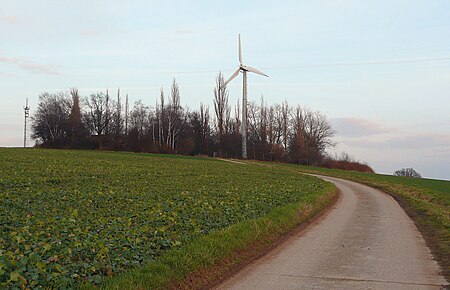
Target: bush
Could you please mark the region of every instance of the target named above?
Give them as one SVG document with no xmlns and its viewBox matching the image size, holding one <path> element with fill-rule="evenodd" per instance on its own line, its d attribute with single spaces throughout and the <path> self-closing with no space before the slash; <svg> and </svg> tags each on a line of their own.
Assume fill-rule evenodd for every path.
<svg viewBox="0 0 450 290">
<path fill-rule="evenodd" d="M 369 165 L 360 163 L 360 162 L 355 161 L 351 161 L 331 160 L 327 159 L 322 162 L 321 166 L 326 168 L 335 169 L 349 170 L 353 171 L 366 172 L 374 173 L 374 171 Z"/>
<path fill-rule="evenodd" d="M 400 176 L 416 178 L 421 178 L 421 175 L 416 171 L 412 168 L 403 168 L 399 170 L 396 170 L 394 173 L 395 176 Z"/>
</svg>

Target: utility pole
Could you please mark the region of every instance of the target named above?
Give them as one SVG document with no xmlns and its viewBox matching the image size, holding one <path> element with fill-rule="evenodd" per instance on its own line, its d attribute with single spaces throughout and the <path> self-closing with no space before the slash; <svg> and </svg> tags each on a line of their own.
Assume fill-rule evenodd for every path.
<svg viewBox="0 0 450 290">
<path fill-rule="evenodd" d="M 24 148 L 26 147 L 27 135 L 27 118 L 29 117 L 29 113 L 30 107 L 28 105 L 28 97 L 26 100 L 26 105 L 23 107 L 24 111 Z"/>
</svg>

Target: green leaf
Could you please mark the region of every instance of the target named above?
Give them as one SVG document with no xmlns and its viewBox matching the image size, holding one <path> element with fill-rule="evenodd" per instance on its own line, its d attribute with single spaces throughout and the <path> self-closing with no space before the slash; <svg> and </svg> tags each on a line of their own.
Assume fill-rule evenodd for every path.
<svg viewBox="0 0 450 290">
<path fill-rule="evenodd" d="M 17 272 L 11 272 L 10 275 L 10 280 L 8 281 L 17 282 L 19 280 L 20 274 Z"/>
</svg>

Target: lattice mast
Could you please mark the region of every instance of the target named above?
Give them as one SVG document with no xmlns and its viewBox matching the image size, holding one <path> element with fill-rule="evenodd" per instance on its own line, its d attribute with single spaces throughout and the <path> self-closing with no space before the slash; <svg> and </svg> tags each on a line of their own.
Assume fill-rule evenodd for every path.
<svg viewBox="0 0 450 290">
<path fill-rule="evenodd" d="M 29 116 L 30 106 L 29 108 L 28 101 L 28 97 L 26 100 L 26 105 L 23 107 L 24 111 L 24 148 L 26 147 L 27 143 L 27 120 Z"/>
</svg>

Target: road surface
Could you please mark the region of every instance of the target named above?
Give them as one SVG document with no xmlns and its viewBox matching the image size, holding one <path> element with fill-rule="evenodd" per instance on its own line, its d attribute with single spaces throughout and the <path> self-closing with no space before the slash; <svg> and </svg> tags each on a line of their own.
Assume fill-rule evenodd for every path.
<svg viewBox="0 0 450 290">
<path fill-rule="evenodd" d="M 432 257 L 429 249 L 417 228 L 393 198 L 375 189 L 353 182 L 335 178 L 321 177 L 326 180 L 335 183 L 342 193 L 340 200 L 335 204 L 330 212 L 315 224 L 254 263 L 245 268 L 218 286 L 217 289 L 441 289 L 448 285 L 443 277 L 439 273 L 440 269 Z"/>
</svg>

